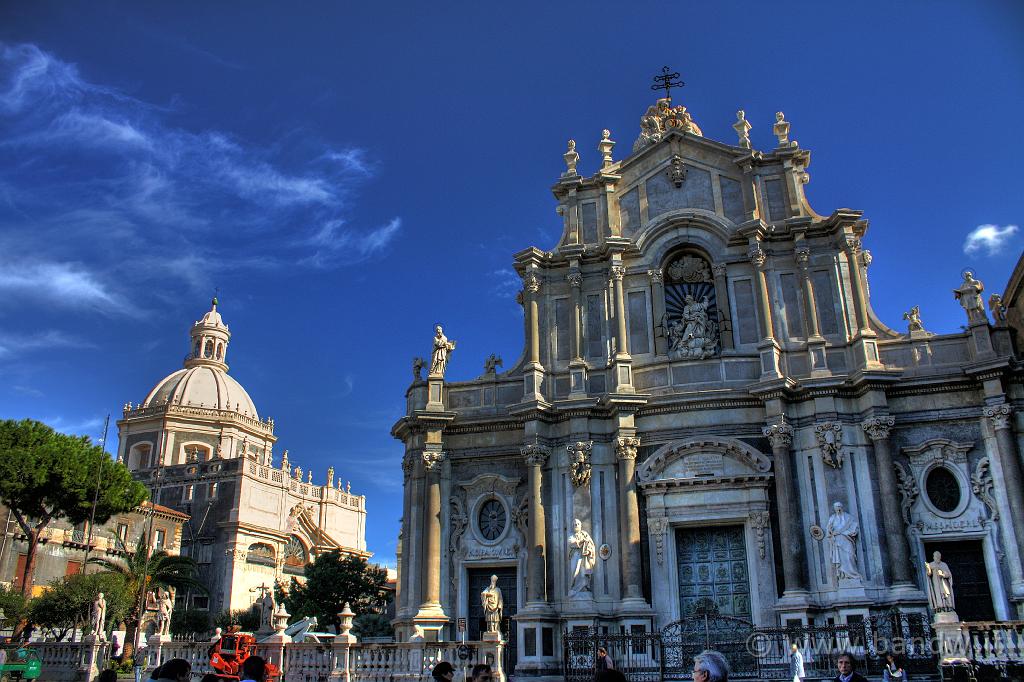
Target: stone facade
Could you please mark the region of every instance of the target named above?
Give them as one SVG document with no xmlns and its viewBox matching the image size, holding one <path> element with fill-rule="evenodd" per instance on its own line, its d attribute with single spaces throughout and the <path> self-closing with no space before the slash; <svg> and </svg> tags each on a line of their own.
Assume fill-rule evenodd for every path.
<svg viewBox="0 0 1024 682">
<path fill-rule="evenodd" d="M 552 188 L 564 231 L 552 251 L 531 247 L 515 255 L 525 317 L 525 350 L 509 370 L 462 383 L 417 377 L 406 393 L 407 413 L 392 429 L 406 450 L 397 625 L 400 638 L 421 627 L 429 637 L 453 637 L 452 620 L 467 616 L 474 635 L 477 575 L 498 571 L 518 593 L 515 603 L 506 596 L 504 634 L 513 646 L 519 674 L 557 674 L 562 630 L 589 625 L 627 631 L 659 628 L 707 607 L 760 624 L 847 622 L 889 607 L 925 611 L 924 561 L 935 542 L 977 551 L 977 589 L 986 588 L 994 617 L 1018 617 L 1024 600 L 1024 507 L 1021 484 L 1019 407 L 1024 401 L 1021 376 L 1005 324 L 991 324 L 966 278 L 957 295 L 969 315 L 964 333 L 933 335 L 914 325 L 905 333 L 887 327 L 872 311 L 867 277 L 872 255 L 861 247 L 869 223 L 858 210 L 841 209 L 819 216 L 805 198 L 810 153 L 790 138 L 790 123 L 776 115 L 777 148 L 765 152 L 750 148 L 749 123 L 741 111 L 736 122 L 738 145 L 706 139 L 684 108 L 662 99 L 645 114 L 631 156 L 613 161 L 614 142 L 607 130 L 598 144 L 600 170 L 584 178 L 574 143 L 566 155 L 567 169 Z M 598 548 L 584 589 L 580 590 L 575 520 Z"/>
<path fill-rule="evenodd" d="M 305 564 L 318 553 L 331 550 L 368 557 L 365 540 L 366 509 L 365 497 L 354 493 L 329 467 L 325 481 L 314 483 L 312 471 L 303 472 L 285 449 L 278 462 L 272 453 L 275 442 L 273 419 L 261 419 L 247 393 L 227 372 L 226 355 L 230 334 L 214 302 L 211 310 L 191 329 L 192 345 L 183 368 L 161 380 L 140 405 L 126 404 L 119 424 L 119 457 L 150 490 L 152 500 L 191 515 L 182 535 L 181 553 L 197 559 L 202 579 L 210 590 L 209 603 L 200 595 L 192 606 L 214 610 L 249 608 L 260 595 L 260 586 L 271 587 L 277 582 L 302 577 Z"/>
</svg>

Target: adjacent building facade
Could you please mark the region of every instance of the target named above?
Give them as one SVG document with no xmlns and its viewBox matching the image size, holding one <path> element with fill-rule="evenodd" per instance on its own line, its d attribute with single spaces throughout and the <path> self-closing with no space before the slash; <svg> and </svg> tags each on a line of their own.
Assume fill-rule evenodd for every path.
<svg viewBox="0 0 1024 682">
<path fill-rule="evenodd" d="M 642 116 L 639 136 L 619 161 L 608 130 L 598 143 L 597 172 L 581 176 L 574 141 L 565 154 L 566 170 L 552 188 L 564 231 L 551 251 L 530 247 L 515 255 L 525 319 L 523 355 L 501 374 L 491 359 L 479 379 L 445 382 L 444 363 L 414 361 L 414 379 L 406 394 L 407 413 L 392 429 L 405 448 L 405 487 L 396 624 L 400 639 L 422 629 L 428 637 L 454 638 L 454 619 L 467 617 L 471 637 L 483 627 L 480 593 L 494 573 L 504 593 L 503 633 L 514 650 L 516 674 L 558 674 L 561 631 L 583 626 L 628 631 L 656 629 L 708 609 L 763 625 L 851 622 L 887 608 L 925 612 L 924 563 L 938 550 L 955 573 L 962 620 L 1021 617 L 1024 600 L 1024 490 L 1020 452 L 1022 376 L 1003 313 L 988 317 L 975 275 L 966 273 L 955 294 L 967 317 L 963 333 L 936 335 L 925 330 L 916 307 L 907 312 L 907 331 L 890 328 L 873 313 L 870 296 L 899 294 L 869 289 L 870 253 L 861 247 L 869 224 L 860 211 L 842 208 L 821 216 L 805 197 L 811 153 L 789 137 L 790 125 L 780 112 L 772 128 L 779 142 L 773 150 L 753 150 L 744 113 L 738 111 L 735 143 L 707 139 L 686 109 L 662 98 Z M 444 361 L 471 362 L 444 344 Z"/>
<path fill-rule="evenodd" d="M 120 439 L 118 457 L 150 491 L 152 501 L 190 515 L 181 536 L 181 554 L 193 557 L 199 563 L 201 578 L 210 590 L 209 596 L 193 594 L 191 607 L 217 610 L 249 608 L 265 589 L 303 574 L 305 565 L 318 553 L 333 550 L 369 557 L 365 544 L 366 497 L 354 493 L 330 467 L 325 478 L 314 484 L 312 471 L 305 472 L 291 460 L 286 449 L 277 461 L 272 451 L 276 441 L 273 419 L 262 419 L 245 389 L 227 373 L 226 355 L 231 333 L 218 312 L 216 298 L 211 308 L 191 329 L 191 345 L 183 367 L 161 380 L 138 406 L 128 403 L 118 424 Z"/>
</svg>

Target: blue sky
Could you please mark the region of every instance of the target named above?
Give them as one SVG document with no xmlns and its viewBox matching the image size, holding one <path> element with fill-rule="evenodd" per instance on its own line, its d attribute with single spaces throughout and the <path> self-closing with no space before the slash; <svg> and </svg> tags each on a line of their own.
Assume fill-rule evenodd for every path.
<svg viewBox="0 0 1024 682">
<path fill-rule="evenodd" d="M 1024 244 L 1019 167 L 1024 64 L 1024 4 L 1013 2 L 792 3 L 722 3 L 221 3 L 9 2 L 0 13 L 0 418 L 36 417 L 66 431 L 99 436 L 104 415 L 143 398 L 154 383 L 181 365 L 190 324 L 204 312 L 215 287 L 234 337 L 227 360 L 263 415 L 275 418 L 278 446 L 321 481 L 329 464 L 369 499 L 368 543 L 380 561 L 393 562 L 400 502 L 402 448 L 388 434 L 403 405 L 413 355 L 427 355 L 435 321 L 460 343 L 448 371 L 453 380 L 476 377 L 492 351 L 510 363 L 520 354 L 522 327 L 510 257 L 525 246 L 553 247 L 561 225 L 549 189 L 561 171 L 566 139 L 577 139 L 583 174 L 597 170 L 600 130 L 611 128 L 619 159 L 630 149 L 643 111 L 653 100 L 649 79 L 668 63 L 688 84 L 677 96 L 709 137 L 732 142 L 736 109 L 746 109 L 755 147 L 773 148 L 773 112 L 784 110 L 794 138 L 813 152 L 808 196 L 819 214 L 844 206 L 866 211 L 873 306 L 888 325 L 903 329 L 902 312 L 917 303 L 929 331 L 954 332 L 965 320 L 951 293 L 965 267 L 972 267 L 989 291 L 1001 291 Z"/>
</svg>

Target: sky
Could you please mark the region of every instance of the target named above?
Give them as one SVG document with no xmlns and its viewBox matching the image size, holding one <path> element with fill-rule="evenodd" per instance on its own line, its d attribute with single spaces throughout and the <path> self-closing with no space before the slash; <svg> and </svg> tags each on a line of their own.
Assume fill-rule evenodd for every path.
<svg viewBox="0 0 1024 682">
<path fill-rule="evenodd" d="M 990 291 L 1001 292 L 1024 245 L 1024 201 L 1019 174 L 1024 74 L 1024 4 L 1017 2 L 523 2 L 304 2 L 7 2 L 0 4 L 0 418 L 36 418 L 68 433 L 100 437 L 105 414 L 116 420 L 125 401 L 139 402 L 159 380 L 181 366 L 191 327 L 216 291 L 233 336 L 226 360 L 263 415 L 276 419 L 277 446 L 322 483 L 328 465 L 368 499 L 367 543 L 376 560 L 393 565 L 400 510 L 402 445 L 388 433 L 403 411 L 413 356 L 428 356 L 434 323 L 459 344 L 447 371 L 451 381 L 476 377 L 491 352 L 512 364 L 522 350 L 522 322 L 511 255 L 529 245 L 552 249 L 561 230 L 550 188 L 559 175 L 567 138 L 577 139 L 582 174 L 597 170 L 601 129 L 609 128 L 622 159 L 638 133 L 640 116 L 656 97 L 648 85 L 664 64 L 681 73 L 687 87 L 674 93 L 710 138 L 734 143 L 735 111 L 745 109 L 755 148 L 772 149 L 774 112 L 784 110 L 793 138 L 813 153 L 807 197 L 820 215 L 844 206 L 865 211 L 873 308 L 887 325 L 903 330 L 902 312 L 918 304 L 927 330 L 957 332 L 966 319 L 950 293 L 969 267 Z"/>
</svg>

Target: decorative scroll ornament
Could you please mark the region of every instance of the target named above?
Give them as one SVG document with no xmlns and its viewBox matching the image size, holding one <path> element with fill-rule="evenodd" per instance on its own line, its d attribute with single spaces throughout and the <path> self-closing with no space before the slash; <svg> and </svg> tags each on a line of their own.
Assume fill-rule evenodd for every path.
<svg viewBox="0 0 1024 682">
<path fill-rule="evenodd" d="M 998 509 L 993 494 L 994 483 L 992 477 L 990 461 L 987 455 L 979 460 L 971 477 L 972 491 L 986 506 L 989 511 L 990 517 L 993 521 L 998 520 L 999 516 Z"/>
<path fill-rule="evenodd" d="M 426 471 L 431 472 L 439 471 L 441 463 L 446 459 L 446 453 L 434 451 L 424 451 L 422 454 L 422 460 Z"/>
<path fill-rule="evenodd" d="M 578 488 L 588 484 L 591 477 L 591 466 L 590 457 L 593 445 L 593 441 L 577 441 L 576 443 L 567 445 L 567 450 L 570 455 L 570 475 L 573 485 Z"/>
<path fill-rule="evenodd" d="M 889 438 L 890 432 L 895 422 L 894 416 L 881 416 L 879 417 L 874 417 L 864 420 L 861 425 L 864 431 L 872 441 L 876 441 Z"/>
<path fill-rule="evenodd" d="M 904 521 L 909 526 L 911 522 L 910 515 L 910 511 L 916 501 L 920 491 L 916 481 L 910 471 L 901 462 L 893 462 L 897 480 L 897 486 L 901 499 L 901 510 Z"/>
<path fill-rule="evenodd" d="M 765 437 L 767 437 L 773 449 L 783 447 L 787 448 L 791 446 L 793 435 L 793 428 L 784 422 L 763 427 L 762 431 Z"/>
<path fill-rule="evenodd" d="M 529 497 L 524 495 L 517 506 L 512 511 L 512 519 L 515 526 L 520 533 L 524 541 L 527 536 L 529 525 L 529 515 L 528 511 L 529 505 Z"/>
<path fill-rule="evenodd" d="M 821 454 L 823 462 L 832 467 L 838 469 L 842 467 L 844 459 L 841 449 L 842 445 L 842 425 L 838 422 L 826 422 L 815 425 L 815 435 Z"/>
<path fill-rule="evenodd" d="M 1012 406 L 1005 404 L 986 407 L 983 410 L 983 414 L 992 421 L 992 425 L 995 430 L 1008 429 L 1010 425 L 1010 416 L 1012 412 Z"/>
<path fill-rule="evenodd" d="M 654 540 L 657 561 L 659 565 L 663 565 L 664 561 L 664 547 L 665 533 L 668 527 L 667 521 L 662 518 L 652 518 L 648 517 L 648 528 L 650 537 Z"/>
<path fill-rule="evenodd" d="M 759 557 L 765 560 L 766 552 L 765 531 L 769 525 L 770 517 L 769 512 L 765 511 L 750 512 L 749 518 L 751 526 L 755 531 L 758 545 Z"/>
<path fill-rule="evenodd" d="M 459 572 L 455 568 L 456 557 L 462 556 L 462 538 L 469 523 L 469 519 L 462 501 L 458 496 L 452 496 L 449 500 L 450 513 L 449 548 L 449 572 L 451 585 L 453 590 L 457 587 L 456 579 Z"/>
<path fill-rule="evenodd" d="M 539 444 L 535 443 L 522 446 L 520 451 L 528 466 L 544 466 L 548 459 L 550 453 L 549 449 Z"/>
<path fill-rule="evenodd" d="M 675 130 L 701 136 L 702 132 L 683 105 L 672 107 L 670 98 L 662 98 L 649 108 L 641 119 L 641 132 L 633 146 L 634 153 L 660 141 L 668 131 Z"/>
<path fill-rule="evenodd" d="M 670 169 L 668 173 L 669 178 L 676 188 L 681 188 L 686 178 L 687 170 L 686 166 L 684 165 L 682 157 L 676 154 L 672 156 Z"/>
<path fill-rule="evenodd" d="M 668 275 L 672 281 L 689 283 L 704 282 L 712 282 L 712 275 L 708 263 L 703 258 L 685 255 L 680 258 L 672 262 L 667 269 Z"/>
<path fill-rule="evenodd" d="M 637 456 L 637 451 L 640 444 L 640 437 L 621 437 L 616 439 L 616 447 L 615 449 L 617 458 L 621 460 L 624 459 L 635 460 Z"/>
</svg>

